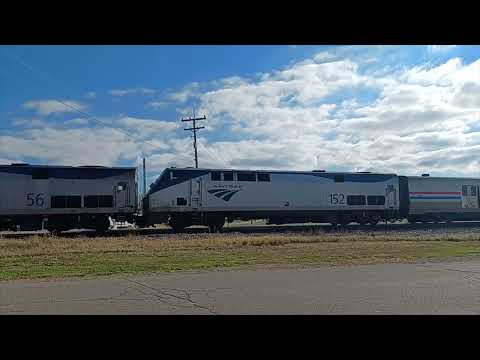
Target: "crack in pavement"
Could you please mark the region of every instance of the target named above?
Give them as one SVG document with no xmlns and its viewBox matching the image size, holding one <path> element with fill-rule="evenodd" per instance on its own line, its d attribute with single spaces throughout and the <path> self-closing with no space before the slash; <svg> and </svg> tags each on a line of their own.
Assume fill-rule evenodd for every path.
<svg viewBox="0 0 480 360">
<path fill-rule="evenodd" d="M 127 281 L 134 283 L 143 287 L 154 291 L 154 296 L 163 303 L 165 303 L 172 306 L 184 308 L 187 307 L 177 304 L 172 304 L 166 301 L 166 297 L 170 297 L 179 300 L 184 301 L 188 303 L 195 308 L 202 309 L 207 311 L 213 315 L 217 315 L 214 309 L 201 305 L 192 299 L 191 295 L 188 291 L 183 289 L 167 288 L 162 288 L 158 289 L 135 280 L 123 277 L 121 278 Z M 185 296 L 180 296 L 169 293 L 168 291 L 175 291 L 183 294 Z"/>
<path fill-rule="evenodd" d="M 7 309 L 10 307 L 60 303 L 77 302 L 96 302 L 100 301 L 104 302 L 115 301 L 158 301 L 174 309 L 182 308 L 186 309 L 192 307 L 208 311 L 211 314 L 216 315 L 215 303 L 211 308 L 202 305 L 192 299 L 192 294 L 186 290 L 174 288 L 164 288 L 158 289 L 134 280 L 122 277 L 122 279 L 134 284 L 122 290 L 117 294 L 109 297 L 81 298 L 69 299 L 60 299 L 34 300 L 27 303 L 22 303 L 0 304 L 0 309 L 4 308 L 7 312 L 24 312 L 29 310 L 21 310 Z M 209 299 L 213 302 L 217 300 L 213 297 L 212 292 L 220 290 L 230 290 L 230 288 L 216 288 L 212 289 L 192 289 L 191 292 L 200 291 Z M 132 289 L 147 297 L 121 298 L 130 293 Z M 188 306 L 177 303 L 172 303 L 171 299 L 187 302 Z M 151 290 L 154 292 L 145 291 L 145 289 Z"/>
<path fill-rule="evenodd" d="M 29 302 L 5 304 L 0 304 L 0 308 L 5 307 L 19 306 L 26 305 L 49 304 L 61 303 L 74 302 L 90 302 L 103 301 L 107 301 L 116 300 L 114 301 L 123 300 L 151 300 L 149 299 L 140 299 L 142 298 L 134 299 L 119 299 L 119 297 L 124 296 L 128 291 L 128 290 L 133 287 L 129 287 L 121 292 L 120 294 L 114 296 L 108 297 L 89 298 L 85 298 L 67 299 L 68 300 L 60 299 L 38 300 L 34 300 Z M 149 294 L 143 293 L 147 296 Z"/>
<path fill-rule="evenodd" d="M 480 275 L 480 272 L 476 271 L 463 270 L 448 268 L 441 267 L 435 268 L 433 266 L 425 265 L 418 265 L 432 270 L 442 271 L 447 271 L 456 272 L 464 274 L 463 277 L 469 284 L 469 286 L 472 287 L 474 286 L 470 285 L 470 284 L 479 282 L 480 278 L 474 275 Z"/>
<path fill-rule="evenodd" d="M 479 274 L 480 276 L 480 271 L 464 270 L 455 269 L 449 268 L 439 267 L 435 268 L 433 267 L 437 264 L 428 265 L 421 264 L 417 265 L 420 267 L 424 267 L 433 270 L 441 270 L 459 272 L 471 274 Z"/>
</svg>

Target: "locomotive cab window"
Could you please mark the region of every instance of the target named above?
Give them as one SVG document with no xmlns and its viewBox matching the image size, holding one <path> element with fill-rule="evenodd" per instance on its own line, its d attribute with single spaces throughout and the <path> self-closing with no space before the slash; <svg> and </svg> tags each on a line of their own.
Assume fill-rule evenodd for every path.
<svg viewBox="0 0 480 360">
<path fill-rule="evenodd" d="M 172 173 L 165 171 L 163 173 L 158 180 L 160 182 L 168 182 L 166 181 L 170 180 L 170 174 Z"/>
<path fill-rule="evenodd" d="M 192 172 L 187 170 L 183 171 L 184 170 L 175 170 L 170 172 L 172 181 L 173 180 L 182 179 L 189 179 L 192 174 Z"/>
<path fill-rule="evenodd" d="M 240 173 L 241 172 L 237 173 L 237 180 L 240 181 L 256 181 L 256 174 L 252 172 L 246 172 Z"/>
<path fill-rule="evenodd" d="M 477 195 L 477 191 L 476 186 L 471 186 L 471 196 L 475 196 Z"/>
<path fill-rule="evenodd" d="M 366 205 L 366 199 L 365 195 L 348 195 L 347 198 L 347 204 L 350 205 Z"/>
<path fill-rule="evenodd" d="M 211 180 L 214 181 L 220 181 L 221 179 L 221 173 L 219 172 L 211 172 Z"/>
<path fill-rule="evenodd" d="M 234 172 L 223 172 L 223 180 L 226 181 L 232 181 L 234 180 L 233 173 Z"/>
<path fill-rule="evenodd" d="M 467 185 L 462 185 L 462 196 L 467 196 L 468 192 L 467 194 Z"/>
<path fill-rule="evenodd" d="M 270 182 L 270 174 L 266 173 L 258 173 L 257 175 L 259 183 L 260 182 Z"/>
<path fill-rule="evenodd" d="M 344 175 L 335 175 L 334 178 L 334 182 L 344 182 Z"/>
</svg>

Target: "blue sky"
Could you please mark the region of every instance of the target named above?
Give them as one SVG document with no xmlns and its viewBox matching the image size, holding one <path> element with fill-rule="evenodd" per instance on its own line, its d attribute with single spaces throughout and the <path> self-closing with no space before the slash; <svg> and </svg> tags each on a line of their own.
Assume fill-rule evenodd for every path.
<svg viewBox="0 0 480 360">
<path fill-rule="evenodd" d="M 193 162 L 190 135 L 181 129 L 180 117 L 190 115 L 194 105 L 198 115 L 207 115 L 206 129 L 201 131 L 199 149 L 200 165 L 214 167 L 267 168 L 391 171 L 408 174 L 421 173 L 480 176 L 477 158 L 468 155 L 480 148 L 479 118 L 480 104 L 480 46 L 280 46 L 0 46 L 0 162 L 23 161 L 34 163 L 81 165 L 88 164 L 136 166 L 142 156 L 146 156 L 151 180 L 166 166 L 191 166 Z M 55 100 L 62 101 L 97 117 L 104 125 L 85 118 Z M 131 138 L 113 128 L 133 134 Z"/>
</svg>

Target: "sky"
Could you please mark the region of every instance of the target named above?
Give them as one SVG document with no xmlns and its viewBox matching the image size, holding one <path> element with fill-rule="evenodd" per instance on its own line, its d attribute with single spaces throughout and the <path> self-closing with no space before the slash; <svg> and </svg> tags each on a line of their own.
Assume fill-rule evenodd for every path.
<svg viewBox="0 0 480 360">
<path fill-rule="evenodd" d="M 199 167 L 220 168 L 390 172 L 405 175 L 430 174 L 434 176 L 480 176 L 480 46 L 431 45 L 427 46 L 294 46 L 58 46 L 0 46 L 0 164 L 23 162 L 34 164 L 69 165 L 139 166 L 145 156 L 149 184 L 168 166 L 194 166 L 191 132 L 183 130 L 182 117 L 205 115 L 208 119 L 197 124 L 206 127 L 198 132 Z"/>
</svg>

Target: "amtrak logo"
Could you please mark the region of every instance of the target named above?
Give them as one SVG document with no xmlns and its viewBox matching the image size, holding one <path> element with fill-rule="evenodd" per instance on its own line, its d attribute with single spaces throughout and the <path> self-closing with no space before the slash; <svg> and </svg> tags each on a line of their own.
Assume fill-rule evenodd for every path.
<svg viewBox="0 0 480 360">
<path fill-rule="evenodd" d="M 229 201 L 232 197 L 234 195 L 242 189 L 235 190 L 231 190 L 222 188 L 218 189 L 219 188 L 215 189 L 208 190 L 209 193 L 214 195 L 219 198 L 220 198 L 225 201 Z"/>
</svg>

